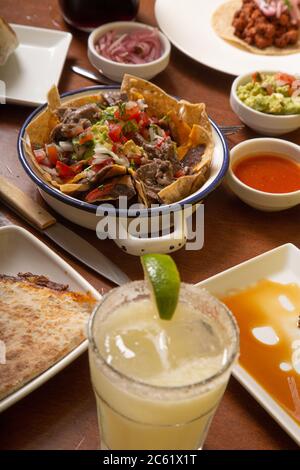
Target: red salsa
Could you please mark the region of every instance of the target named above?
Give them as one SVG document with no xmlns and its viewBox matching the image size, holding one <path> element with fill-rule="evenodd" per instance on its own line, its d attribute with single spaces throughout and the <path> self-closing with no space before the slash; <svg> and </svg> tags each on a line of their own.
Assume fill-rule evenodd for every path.
<svg viewBox="0 0 300 470">
<path fill-rule="evenodd" d="M 289 158 L 282 155 L 270 154 L 258 154 L 260 155 L 250 156 L 237 163 L 233 168 L 234 173 L 238 179 L 248 186 L 261 191 L 271 193 L 287 193 L 300 190 L 300 164 L 297 163 Z"/>
</svg>

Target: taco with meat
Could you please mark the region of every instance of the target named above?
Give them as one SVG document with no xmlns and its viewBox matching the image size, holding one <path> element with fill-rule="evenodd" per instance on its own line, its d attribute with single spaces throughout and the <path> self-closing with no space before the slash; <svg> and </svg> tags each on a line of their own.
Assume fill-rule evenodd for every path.
<svg viewBox="0 0 300 470">
<path fill-rule="evenodd" d="M 48 107 L 33 120 L 26 129 L 25 140 L 26 151 L 45 181 L 64 193 L 81 200 L 91 203 L 98 203 L 109 200 L 115 201 L 121 196 L 127 196 L 128 200 L 136 198 L 148 208 L 152 203 L 169 204 L 178 201 L 198 190 L 208 178 L 214 147 L 211 127 L 204 104 L 191 104 L 184 100 L 178 101 L 151 83 L 129 75 L 125 75 L 120 91 L 101 92 L 61 102 L 57 89 L 53 86 L 48 95 Z"/>
<path fill-rule="evenodd" d="M 215 12 L 212 19 L 212 26 L 218 35 L 230 43 L 240 48 L 259 55 L 286 55 L 300 52 L 300 0 L 229 0 L 221 5 Z"/>
</svg>

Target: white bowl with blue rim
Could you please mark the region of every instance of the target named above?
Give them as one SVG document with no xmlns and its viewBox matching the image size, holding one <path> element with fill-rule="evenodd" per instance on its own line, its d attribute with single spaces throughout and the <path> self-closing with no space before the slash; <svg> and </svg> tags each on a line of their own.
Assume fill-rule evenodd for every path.
<svg viewBox="0 0 300 470">
<path fill-rule="evenodd" d="M 85 202 L 63 193 L 46 182 L 39 173 L 25 149 L 26 127 L 47 107 L 46 103 L 33 111 L 23 124 L 18 137 L 18 155 L 25 172 L 36 185 L 43 199 L 58 213 L 75 224 L 95 231 L 98 224 L 103 222 L 103 217 L 107 217 L 112 220 L 117 219 L 118 224 L 123 228 L 123 235 L 113 233 L 109 234 L 121 249 L 131 254 L 140 255 L 144 253 L 157 252 L 166 253 L 176 251 L 185 245 L 187 236 L 185 216 L 182 210 L 186 205 L 192 206 L 193 209 L 219 185 L 225 176 L 229 166 L 229 150 L 225 139 L 218 125 L 210 119 L 213 132 L 213 138 L 215 146 L 213 154 L 211 168 L 209 177 L 205 183 L 199 190 L 176 203 L 147 209 L 143 208 L 136 210 L 117 208 L 107 204 L 96 205 Z M 180 212 L 184 215 L 180 217 L 170 217 L 170 226 L 173 225 L 172 221 L 176 221 L 174 229 L 171 233 L 161 236 L 160 235 L 149 238 L 145 232 L 138 237 L 130 233 L 129 223 L 138 217 L 161 218 L 168 215 Z M 72 91 L 61 95 L 62 104 L 74 97 L 82 97 L 99 91 L 118 90 L 117 86 L 93 86 Z M 127 234 L 124 238 L 124 229 Z M 99 210 L 103 213 L 99 215 Z"/>
</svg>

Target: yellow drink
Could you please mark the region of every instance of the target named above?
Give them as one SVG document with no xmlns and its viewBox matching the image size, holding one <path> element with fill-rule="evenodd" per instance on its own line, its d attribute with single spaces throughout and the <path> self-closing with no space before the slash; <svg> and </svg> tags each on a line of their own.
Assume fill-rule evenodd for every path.
<svg viewBox="0 0 300 470">
<path fill-rule="evenodd" d="M 112 449 L 196 449 L 202 447 L 211 419 L 224 392 L 237 351 L 237 331 L 234 321 L 226 308 L 204 291 L 187 285 L 182 285 L 179 304 L 172 321 L 160 320 L 144 282 L 136 282 L 115 290 L 107 296 L 92 319 L 90 326 L 90 363 L 92 380 L 96 396 L 102 447 Z"/>
</svg>

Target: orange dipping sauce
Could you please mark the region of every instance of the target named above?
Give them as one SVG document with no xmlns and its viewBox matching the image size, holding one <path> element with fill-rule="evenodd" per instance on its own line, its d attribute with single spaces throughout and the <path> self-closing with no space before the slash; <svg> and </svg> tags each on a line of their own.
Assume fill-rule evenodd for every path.
<svg viewBox="0 0 300 470">
<path fill-rule="evenodd" d="M 299 164 L 284 156 L 273 154 L 262 154 L 254 156 L 250 156 L 237 163 L 233 168 L 233 171 L 237 178 L 249 187 L 265 192 L 272 193 L 287 193 L 300 190 L 300 164 Z"/>
<path fill-rule="evenodd" d="M 238 323 L 240 330 L 240 364 L 285 410 L 296 422 L 300 425 L 300 330 L 298 326 L 300 310 L 300 284 L 284 284 L 264 279 L 254 285 L 227 295 L 221 299 L 233 313 Z"/>
</svg>

